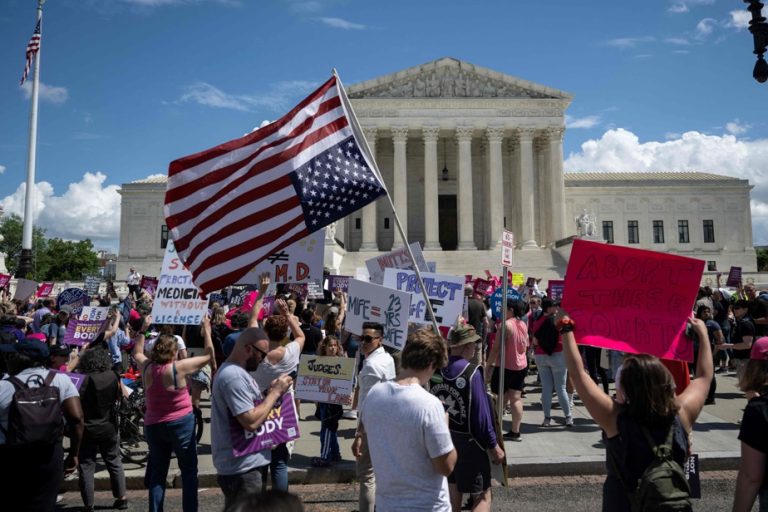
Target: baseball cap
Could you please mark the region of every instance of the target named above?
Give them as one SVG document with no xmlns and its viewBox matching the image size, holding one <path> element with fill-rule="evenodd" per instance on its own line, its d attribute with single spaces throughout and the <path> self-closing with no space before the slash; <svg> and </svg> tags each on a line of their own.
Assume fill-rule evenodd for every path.
<svg viewBox="0 0 768 512">
<path fill-rule="evenodd" d="M 49 348 L 49 352 L 51 357 L 59 356 L 62 357 L 67 357 L 70 353 L 70 348 L 66 345 L 54 345 Z"/>
<path fill-rule="evenodd" d="M 750 355 L 750 359 L 757 360 L 768 360 L 768 337 L 761 337 L 754 342 L 752 346 Z"/>
<path fill-rule="evenodd" d="M 449 348 L 459 347 L 468 344 L 477 342 L 481 339 L 479 335 L 477 335 L 475 328 L 471 324 L 453 329 L 451 332 L 449 340 Z"/>
<path fill-rule="evenodd" d="M 0 352 L 8 353 L 13 352 L 24 355 L 37 362 L 45 362 L 49 357 L 49 350 L 46 344 L 39 340 L 32 338 L 27 338 L 15 344 L 0 344 Z"/>
</svg>

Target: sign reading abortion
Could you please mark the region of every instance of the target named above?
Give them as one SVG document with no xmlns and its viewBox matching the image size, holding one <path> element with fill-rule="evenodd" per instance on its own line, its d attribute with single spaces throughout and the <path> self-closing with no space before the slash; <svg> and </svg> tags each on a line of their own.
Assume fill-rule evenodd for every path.
<svg viewBox="0 0 768 512">
<path fill-rule="evenodd" d="M 417 242 L 409 245 L 414 256 L 415 262 L 410 258 L 407 248 L 403 247 L 365 261 L 369 274 L 370 282 L 381 285 L 384 279 L 384 271 L 388 268 L 412 270 L 418 269 L 423 272 L 428 272 L 429 268 L 423 256 L 420 244 Z"/>
<path fill-rule="evenodd" d="M 576 322 L 575 336 L 578 343 L 633 353 L 645 353 L 666 359 L 691 361 L 693 357 L 693 344 L 685 336 L 686 319 L 691 316 L 705 261 L 668 254 L 585 241 L 576 239 L 574 243 L 566 274 L 564 295 L 562 306 Z"/>
<path fill-rule="evenodd" d="M 169 239 L 167 245 L 152 311 L 153 322 L 157 324 L 186 325 L 199 325 L 208 310 L 208 300 L 201 299 L 199 290 L 192 280 L 192 274 L 183 264 L 176 253 L 173 240 Z"/>
<path fill-rule="evenodd" d="M 497 287 L 490 299 L 490 303 L 493 315 L 497 319 L 502 319 L 503 297 L 503 287 Z M 507 291 L 507 302 L 520 300 L 522 297 L 516 289 L 508 286 Z"/>
<path fill-rule="evenodd" d="M 303 354 L 298 367 L 298 374 L 296 380 L 296 398 L 303 400 L 344 405 L 351 403 L 351 399 L 353 391 L 353 378 L 356 359 L 345 357 L 332 357 Z"/>
<path fill-rule="evenodd" d="M 325 230 L 321 229 L 296 242 L 291 245 L 272 254 L 252 269 L 242 278 L 238 280 L 238 284 L 258 284 L 262 273 L 269 273 L 273 283 L 304 283 L 311 280 L 323 280 L 324 247 Z"/>
<path fill-rule="evenodd" d="M 440 326 L 453 326 L 462 312 L 464 299 L 463 290 L 465 277 L 421 272 L 422 277 L 435 317 L 436 323 Z M 384 285 L 394 289 L 411 293 L 411 304 L 409 321 L 418 324 L 430 324 L 432 320 L 429 316 L 426 303 L 420 288 L 416 274 L 412 271 L 389 268 L 385 270 Z"/>
<path fill-rule="evenodd" d="M 239 457 L 264 450 L 273 448 L 278 445 L 300 437 L 298 418 L 294 404 L 293 392 L 287 392 L 281 397 L 268 414 L 267 418 L 255 432 L 245 430 L 235 418 L 230 417 L 230 431 L 234 457 Z M 258 405 L 262 401 L 255 401 L 254 406 Z"/>
<path fill-rule="evenodd" d="M 377 322 L 384 325 L 383 344 L 400 350 L 404 347 L 407 336 L 409 314 L 411 303 L 411 294 L 382 286 L 357 280 L 351 280 L 349 286 L 345 325 L 346 330 L 354 334 L 362 335 L 362 326 L 364 322 Z"/>
<path fill-rule="evenodd" d="M 63 306 L 68 306 L 71 310 L 70 315 L 73 317 L 78 317 L 84 307 L 90 305 L 90 298 L 85 290 L 78 288 L 67 288 L 58 294 L 57 299 L 57 307 L 60 311 Z"/>
</svg>

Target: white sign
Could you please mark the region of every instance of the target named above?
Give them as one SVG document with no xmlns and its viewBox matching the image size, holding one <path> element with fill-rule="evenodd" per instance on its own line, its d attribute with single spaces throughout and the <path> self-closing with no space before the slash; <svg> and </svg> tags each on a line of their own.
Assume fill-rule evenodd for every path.
<svg viewBox="0 0 768 512">
<path fill-rule="evenodd" d="M 80 313 L 79 319 L 85 321 L 106 321 L 109 307 L 98 307 L 84 306 Z"/>
<path fill-rule="evenodd" d="M 351 402 L 353 390 L 353 379 L 357 358 L 319 356 L 303 354 L 298 367 L 298 372 L 295 383 L 295 395 L 297 399 L 326 403 L 331 403 L 345 405 Z"/>
<path fill-rule="evenodd" d="M 262 273 L 269 272 L 273 283 L 303 283 L 311 281 L 322 281 L 323 277 L 324 253 L 324 236 L 325 230 L 319 230 L 269 256 L 246 274 L 243 278 L 239 279 L 237 284 L 260 284 L 259 277 Z"/>
<path fill-rule="evenodd" d="M 513 267 L 514 240 L 514 236 L 512 232 L 508 230 L 504 230 L 502 234 L 501 255 L 501 267 Z"/>
<path fill-rule="evenodd" d="M 422 253 L 420 244 L 417 242 L 409 245 L 414 256 L 415 262 L 410 258 L 407 248 L 403 247 L 365 261 L 371 282 L 377 284 L 382 284 L 384 277 L 384 269 L 389 268 L 415 270 L 417 266 L 420 271 L 425 272 L 430 271 Z"/>
<path fill-rule="evenodd" d="M 362 336 L 362 326 L 364 322 L 378 322 L 384 326 L 383 344 L 400 350 L 404 347 L 407 336 L 411 294 L 382 286 L 353 279 L 349 282 L 345 327 L 349 332 Z"/>
<path fill-rule="evenodd" d="M 421 272 L 421 274 L 438 326 L 453 326 L 462 312 L 464 298 L 463 292 L 464 284 L 464 277 Z M 409 321 L 418 324 L 428 324 L 433 323 L 428 313 L 426 302 L 420 288 L 416 274 L 412 271 L 389 268 L 385 270 L 384 285 L 397 290 L 411 293 L 411 308 Z"/>
<path fill-rule="evenodd" d="M 208 310 L 208 300 L 200 299 L 200 291 L 193 282 L 191 273 L 183 264 L 176 253 L 173 241 L 169 238 L 151 314 L 154 324 L 199 325 Z"/>
<path fill-rule="evenodd" d="M 38 287 L 38 283 L 34 281 L 22 278 L 18 278 L 17 281 L 14 295 L 13 299 L 16 300 L 26 301 L 37 291 Z"/>
</svg>

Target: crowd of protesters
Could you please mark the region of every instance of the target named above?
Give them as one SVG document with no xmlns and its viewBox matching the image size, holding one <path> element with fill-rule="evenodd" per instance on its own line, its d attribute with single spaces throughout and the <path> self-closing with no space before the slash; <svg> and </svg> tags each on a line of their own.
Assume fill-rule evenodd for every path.
<svg viewBox="0 0 768 512">
<path fill-rule="evenodd" d="M 552 396 L 556 395 L 566 428 L 574 426 L 572 411 L 576 395 L 604 433 L 607 475 L 603 493 L 603 510 L 630 510 L 636 484 L 653 460 L 653 448 L 668 445 L 673 460 L 683 466 L 690 445 L 688 435 L 704 405 L 715 403 L 715 374 L 734 372 L 748 400 L 740 430 L 742 458 L 733 510 L 746 512 L 758 499 L 762 510 L 768 510 L 766 461 L 768 421 L 768 303 L 751 283 L 731 294 L 726 289 L 701 288 L 688 325 L 695 352 L 692 365 L 575 345 L 577 327 L 555 300 L 531 286 L 520 300 L 510 300 L 501 319 L 493 317 L 487 297 L 467 285 L 465 313 L 447 334 L 412 325 L 404 351 L 397 352 L 383 345 L 383 326 L 367 322 L 359 334 L 345 330 L 346 294 L 329 292 L 320 300 L 282 293 L 269 316 L 261 310 L 270 280 L 264 275 L 252 308 L 228 307 L 226 299 L 212 304 L 201 326 L 182 328 L 154 324 L 150 314 L 152 297 L 138 287 L 133 275 L 130 293 L 121 300 L 107 295 L 93 303 L 110 308 L 103 333 L 84 348 L 68 347 L 63 342 L 71 311 L 47 299 L 35 302 L 5 301 L 0 303 L 0 415 L 0 458 L 14 464 L 0 464 L 0 492 L 29 497 L 17 510 L 53 510 L 65 475 L 77 473 L 84 510 L 94 510 L 94 475 L 99 455 L 109 474 L 115 509 L 128 508 L 116 410 L 129 392 L 120 375 L 127 371 L 140 375 L 146 402 L 143 427 L 149 451 L 145 480 L 149 511 L 162 510 L 169 463 L 174 454 L 181 470 L 183 511 L 198 510 L 197 431 L 201 396 L 208 390 L 211 401 L 211 453 L 227 510 L 257 510 L 267 472 L 271 476 L 272 500 L 290 502 L 288 479 L 292 442 L 263 451 L 235 457 L 230 432 L 234 424 L 252 432 L 258 430 L 282 395 L 291 389 L 302 353 L 359 359 L 354 398 L 346 409 L 339 404 L 319 403 L 313 416 L 320 421 L 321 448 L 311 465 L 328 468 L 343 458 L 337 438 L 341 418 L 358 420 L 351 451 L 356 460 L 360 511 L 415 510 L 459 510 L 465 494 L 473 511 L 491 510 L 491 465 L 506 460 L 500 437 L 520 442 L 526 378 L 535 374 L 544 414 L 543 429 L 553 426 Z M 36 434 L 23 426 L 14 395 L 26 386 L 39 391 L 54 388 L 60 420 L 45 442 L 26 442 Z M 512 417 L 507 434 L 496 430 L 494 395 Z M 78 390 L 67 374 L 75 371 L 84 377 Z M 503 362 L 499 334 L 502 321 L 506 332 Z M 202 354 L 192 355 L 192 345 L 202 347 Z"/>
</svg>

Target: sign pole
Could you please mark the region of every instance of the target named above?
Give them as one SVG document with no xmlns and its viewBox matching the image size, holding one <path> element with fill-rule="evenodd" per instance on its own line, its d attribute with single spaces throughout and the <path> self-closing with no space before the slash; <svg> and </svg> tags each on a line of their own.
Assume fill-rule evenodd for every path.
<svg viewBox="0 0 768 512">
<path fill-rule="evenodd" d="M 502 248 L 501 261 L 503 277 L 502 282 L 501 328 L 500 336 L 497 342 L 500 343 L 499 358 L 499 378 L 498 403 L 497 402 L 499 422 L 503 417 L 505 403 L 504 396 L 505 351 L 507 303 L 507 292 L 508 285 L 509 269 L 512 265 L 512 261 L 514 248 L 514 234 L 510 231 L 504 230 L 502 234 Z"/>
</svg>

